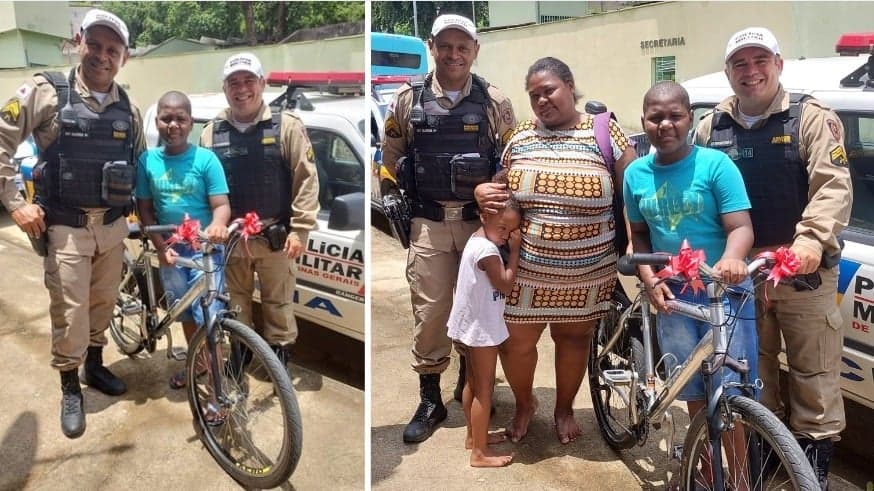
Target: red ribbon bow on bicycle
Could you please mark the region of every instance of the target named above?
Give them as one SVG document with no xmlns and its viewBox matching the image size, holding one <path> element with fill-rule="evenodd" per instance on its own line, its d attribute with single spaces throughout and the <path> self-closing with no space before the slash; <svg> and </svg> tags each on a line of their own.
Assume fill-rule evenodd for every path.
<svg viewBox="0 0 874 491">
<path fill-rule="evenodd" d="M 705 254 L 703 250 L 693 250 L 686 239 L 684 239 L 678 254 L 671 257 L 669 264 L 657 273 L 658 278 L 668 278 L 674 276 L 681 276 L 687 280 L 680 292 L 683 293 L 687 287 L 692 286 L 693 293 L 697 293 L 699 289 L 703 291 L 705 288 L 704 284 L 699 275 L 699 265 L 705 262 Z"/>
<path fill-rule="evenodd" d="M 189 243 L 194 250 L 200 250 L 200 245 L 199 235 L 200 229 L 200 224 L 199 220 L 191 219 L 186 212 L 182 223 L 165 243 L 167 245 L 171 245 L 180 242 Z"/>
<path fill-rule="evenodd" d="M 244 217 L 242 222 L 240 235 L 243 239 L 244 247 L 247 256 L 252 256 L 248 248 L 248 238 L 260 233 L 262 229 L 262 225 L 259 217 L 256 212 L 248 212 Z"/>
<path fill-rule="evenodd" d="M 800 266 L 800 262 L 795 254 L 791 249 L 782 246 L 775 251 L 765 251 L 755 256 L 758 258 L 765 258 L 774 259 L 775 263 L 771 269 L 766 281 L 772 280 L 775 288 L 781 280 L 794 276 Z"/>
</svg>

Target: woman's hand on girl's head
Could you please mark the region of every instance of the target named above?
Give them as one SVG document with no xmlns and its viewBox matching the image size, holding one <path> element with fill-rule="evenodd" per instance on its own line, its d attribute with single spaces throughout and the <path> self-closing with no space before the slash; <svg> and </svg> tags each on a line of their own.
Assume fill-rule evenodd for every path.
<svg viewBox="0 0 874 491">
<path fill-rule="evenodd" d="M 481 210 L 491 214 L 496 214 L 506 206 L 506 202 L 509 197 L 506 184 L 488 182 L 479 184 L 474 191 L 474 197 L 478 205 Z"/>
<path fill-rule="evenodd" d="M 730 283 L 737 284 L 744 280 L 748 275 L 747 265 L 743 260 L 732 258 L 722 258 L 713 267 L 714 272 L 717 276 L 721 276 L 722 280 Z"/>
</svg>

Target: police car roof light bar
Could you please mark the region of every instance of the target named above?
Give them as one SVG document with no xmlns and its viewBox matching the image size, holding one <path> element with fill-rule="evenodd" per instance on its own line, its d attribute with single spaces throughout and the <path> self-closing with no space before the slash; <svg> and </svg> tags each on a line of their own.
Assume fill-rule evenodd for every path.
<svg viewBox="0 0 874 491">
<path fill-rule="evenodd" d="M 346 94 L 363 95 L 363 88 L 365 80 L 363 72 L 269 72 L 267 79 L 267 83 L 272 86 L 286 86 L 292 90 L 297 88 L 312 89 L 339 94 Z"/>
<path fill-rule="evenodd" d="M 411 76 L 407 75 L 380 75 L 378 76 L 373 76 L 371 79 L 371 84 L 374 85 L 401 84 L 410 82 Z"/>
<path fill-rule="evenodd" d="M 851 73 L 842 79 L 840 83 L 841 87 L 863 87 L 874 90 L 874 33 L 851 33 L 840 36 L 834 50 L 841 56 L 856 56 L 862 54 L 869 54 L 867 62 Z M 867 76 L 867 80 L 862 80 L 862 76 Z"/>
</svg>

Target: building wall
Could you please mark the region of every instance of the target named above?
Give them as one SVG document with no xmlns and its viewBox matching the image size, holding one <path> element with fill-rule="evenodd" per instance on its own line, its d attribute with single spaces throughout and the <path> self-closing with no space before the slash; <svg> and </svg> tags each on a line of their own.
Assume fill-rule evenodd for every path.
<svg viewBox="0 0 874 491">
<path fill-rule="evenodd" d="M 21 32 L 17 30 L 11 30 L 0 32 L 0 69 L 15 68 L 26 66 L 25 57 Z"/>
<path fill-rule="evenodd" d="M 22 43 L 26 51 L 20 50 L 24 57 L 22 64 L 15 67 L 28 66 L 32 67 L 39 66 L 55 66 L 64 63 L 64 58 L 60 49 L 61 39 L 57 37 L 50 35 L 27 31 L 21 31 Z"/>
<path fill-rule="evenodd" d="M 489 23 L 491 28 L 535 22 L 537 18 L 537 6 L 536 2 L 519 2 L 497 1 L 488 1 L 489 15 Z"/>
<path fill-rule="evenodd" d="M 524 77 L 529 66 L 541 56 L 554 56 L 567 63 L 574 74 L 577 87 L 584 97 L 579 106 L 589 99 L 600 100 L 616 113 L 624 127 L 639 131 L 642 96 L 652 83 L 652 57 L 675 56 L 678 82 L 723 69 L 725 44 L 732 33 L 751 25 L 765 26 L 772 30 L 779 40 L 784 58 L 833 56 L 835 43 L 841 33 L 871 31 L 870 19 L 874 17 L 874 2 L 664 2 L 639 6 L 609 13 L 553 23 L 485 32 L 480 36 L 481 48 L 473 69 L 510 96 L 518 117 L 530 117 L 531 112 L 524 86 Z M 682 37 L 684 45 L 641 48 L 641 42 Z M 749 15 L 750 11 L 757 12 L 754 20 Z"/>
<path fill-rule="evenodd" d="M 127 87 L 130 94 L 143 110 L 158 99 L 165 92 L 174 88 L 190 94 L 221 91 L 221 70 L 225 60 L 232 54 L 242 51 L 251 51 L 259 57 L 266 71 L 364 71 L 364 36 L 349 37 L 310 42 L 292 43 L 251 48 L 237 48 L 162 57 L 130 59 L 120 71 L 116 81 Z M 0 70 L 0 100 L 6 100 L 21 85 L 22 81 L 37 71 L 32 69 Z M 58 66 L 50 69 L 67 72 L 70 66 Z"/>
<path fill-rule="evenodd" d="M 65 38 L 70 36 L 70 25 L 69 2 L 0 2 L 0 31 L 14 29 L 29 31 Z"/>
</svg>

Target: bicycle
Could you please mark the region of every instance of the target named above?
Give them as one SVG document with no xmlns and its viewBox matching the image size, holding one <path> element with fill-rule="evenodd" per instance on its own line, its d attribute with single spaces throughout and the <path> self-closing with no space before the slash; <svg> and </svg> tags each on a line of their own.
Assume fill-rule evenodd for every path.
<svg viewBox="0 0 874 491">
<path fill-rule="evenodd" d="M 132 222 L 128 238 L 140 241 L 141 251 L 136 257 L 125 250 L 123 276 L 110 328 L 111 335 L 122 352 L 132 357 L 144 350 L 154 353 L 159 338 L 167 336 L 167 359 L 186 360 L 187 395 L 199 438 L 222 469 L 241 485 L 256 488 L 275 487 L 288 480 L 298 464 L 302 448 L 301 416 L 295 392 L 287 371 L 265 341 L 249 327 L 234 319 L 235 313 L 224 309 L 210 319 L 209 306 L 215 301 L 229 301 L 217 281 L 220 251 L 198 230 L 194 239 L 202 241 L 203 260 L 176 257 L 176 264 L 203 271 L 202 275 L 183 296 L 160 315 L 155 271 L 152 266 L 156 253 L 148 238 L 149 233 L 177 233 L 177 225 L 140 226 Z M 206 325 L 198 329 L 189 344 L 187 353 L 174 351 L 170 328 L 179 315 L 186 311 L 200 295 Z M 228 252 L 241 241 L 242 218 L 230 224 Z"/>
<path fill-rule="evenodd" d="M 679 487 L 685 490 L 710 489 L 819 490 L 818 481 L 804 453 L 791 433 L 775 415 L 755 400 L 754 390 L 761 387 L 759 380 L 750 382 L 747 361 L 733 359 L 728 353 L 730 319 L 722 305 L 727 286 L 713 276 L 711 268 L 702 262 L 698 266 L 699 273 L 711 276 L 706 290 L 710 305 L 700 305 L 678 300 L 667 300 L 671 312 L 708 323 L 712 328 L 698 343 L 689 356 L 662 380 L 658 374 L 669 354 L 654 362 L 653 321 L 650 301 L 641 282 L 637 284 L 641 292 L 632 303 L 619 289 L 610 312 L 597 326 L 593 338 L 588 368 L 590 389 L 595 413 L 602 435 L 612 448 L 619 450 L 646 443 L 649 426 L 659 430 L 664 422 L 668 428 L 668 458 L 680 458 Z M 699 370 L 704 380 L 706 406 L 691 417 L 691 424 L 682 446 L 674 444 L 674 423 L 669 408 L 685 385 Z M 673 256 L 661 254 L 632 254 L 619 259 L 619 269 L 623 275 L 636 275 L 636 265 L 669 265 Z M 755 282 L 763 281 L 778 264 L 774 257 L 757 257 L 748 266 L 748 272 Z M 715 377 L 724 366 L 740 375 L 740 382 L 724 382 Z M 752 301 L 754 290 L 741 289 L 742 301 Z M 739 438 L 734 428 L 743 428 L 743 447 L 735 445 Z M 728 394 L 728 389 L 739 389 L 743 395 Z"/>
</svg>

